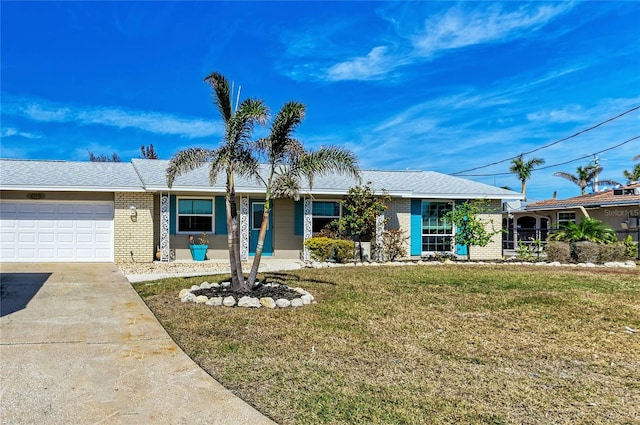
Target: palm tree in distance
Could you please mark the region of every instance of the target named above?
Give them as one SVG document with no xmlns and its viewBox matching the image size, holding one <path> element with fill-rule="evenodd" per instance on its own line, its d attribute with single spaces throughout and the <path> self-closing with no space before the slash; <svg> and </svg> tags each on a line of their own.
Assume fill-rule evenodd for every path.
<svg viewBox="0 0 640 425">
<path fill-rule="evenodd" d="M 603 167 L 597 167 L 592 164 L 590 164 L 585 167 L 578 166 L 576 170 L 576 175 L 564 172 L 555 172 L 554 176 L 560 177 L 570 181 L 580 187 L 581 191 L 581 195 L 585 195 L 587 186 L 591 184 L 598 175 L 603 171 Z M 617 185 L 618 183 L 612 180 L 600 180 L 599 183 L 610 185 Z"/>
<path fill-rule="evenodd" d="M 306 107 L 301 103 L 293 101 L 285 104 L 274 118 L 270 133 L 267 137 L 257 140 L 254 145 L 254 151 L 266 164 L 265 176 L 255 173 L 265 188 L 265 198 L 263 216 L 251 271 L 247 283 L 250 289 L 255 284 L 263 249 L 271 208 L 271 199 L 284 198 L 291 198 L 298 200 L 300 196 L 301 180 L 306 180 L 310 189 L 313 183 L 313 176 L 333 172 L 350 175 L 359 180 L 359 170 L 356 156 L 349 151 L 336 147 L 322 147 L 316 151 L 306 151 L 300 141 L 291 136 L 304 118 Z"/>
<path fill-rule="evenodd" d="M 213 93 L 213 99 L 222 117 L 225 127 L 225 133 L 221 146 L 216 149 L 190 148 L 176 153 L 171 159 L 167 168 L 167 185 L 171 188 L 176 177 L 209 163 L 210 184 L 214 185 L 220 172 L 224 172 L 226 176 L 226 194 L 225 198 L 229 255 L 232 278 L 232 289 L 238 291 L 245 291 L 250 288 L 245 281 L 242 269 L 240 250 L 239 226 L 235 190 L 235 175 L 255 175 L 258 165 L 251 152 L 250 140 L 255 124 L 265 125 L 268 115 L 268 109 L 262 101 L 255 99 L 247 99 L 238 105 L 236 111 L 232 110 L 231 95 L 228 82 L 224 76 L 214 72 L 204 79 L 211 86 Z"/>
<path fill-rule="evenodd" d="M 545 160 L 541 158 L 533 158 L 527 161 L 525 161 L 522 153 L 519 156 L 511 161 L 511 165 L 509 169 L 510 172 L 516 174 L 518 178 L 521 182 L 521 193 L 526 197 L 526 182 L 530 179 L 533 169 L 540 165 L 544 165 Z"/>
<path fill-rule="evenodd" d="M 625 170 L 623 172 L 623 176 L 627 179 L 629 184 L 633 182 L 640 181 L 640 163 L 637 163 L 631 171 Z M 631 159 L 634 161 L 640 160 L 640 155 L 637 155 Z"/>
</svg>

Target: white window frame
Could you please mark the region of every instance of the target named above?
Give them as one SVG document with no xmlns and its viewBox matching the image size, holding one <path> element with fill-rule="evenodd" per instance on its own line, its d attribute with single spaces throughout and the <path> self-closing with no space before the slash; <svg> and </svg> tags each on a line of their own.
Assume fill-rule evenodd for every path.
<svg viewBox="0 0 640 425">
<path fill-rule="evenodd" d="M 577 222 L 576 215 L 576 211 L 559 211 L 556 216 L 556 228 L 560 229 L 560 225 L 565 225 L 570 222 L 573 222 L 575 225 Z M 565 219 L 561 220 L 560 217 L 561 214 L 573 214 L 573 219 Z"/>
<path fill-rule="evenodd" d="M 175 209 L 176 213 L 175 218 L 175 224 L 176 234 L 190 234 L 196 236 L 199 234 L 197 230 L 180 230 L 180 216 L 206 216 L 209 214 L 180 214 L 179 210 L 180 200 L 207 200 L 211 201 L 212 205 L 211 222 L 211 231 L 207 234 L 215 234 L 215 198 L 209 197 L 187 196 L 176 196 L 176 205 Z"/>
<path fill-rule="evenodd" d="M 318 199 L 312 201 L 312 215 L 311 213 L 312 219 L 312 230 L 313 228 L 313 224 L 316 217 L 321 218 L 326 218 L 339 219 L 342 217 L 343 211 L 342 202 L 341 200 L 331 199 Z M 313 203 L 319 203 L 321 202 L 328 202 L 337 203 L 339 208 L 339 215 L 337 216 L 317 216 L 313 214 Z M 312 231 L 314 235 L 315 235 L 319 233 L 320 232 L 313 232 L 313 229 Z"/>
<path fill-rule="evenodd" d="M 424 228 L 423 218 L 421 216 L 421 250 L 423 255 L 436 252 L 455 252 L 456 248 L 453 238 L 456 232 L 456 226 L 451 222 L 451 232 L 449 233 L 438 234 L 430 233 L 425 233 Z M 449 238 L 450 251 L 424 251 L 425 244 L 423 243 L 423 239 L 425 236 L 430 237 L 444 237 Z M 433 203 L 446 204 L 450 206 L 450 210 L 453 211 L 456 207 L 455 202 L 451 200 L 433 199 L 423 199 L 421 202 L 421 213 L 422 215 L 422 210 L 425 203 Z"/>
</svg>

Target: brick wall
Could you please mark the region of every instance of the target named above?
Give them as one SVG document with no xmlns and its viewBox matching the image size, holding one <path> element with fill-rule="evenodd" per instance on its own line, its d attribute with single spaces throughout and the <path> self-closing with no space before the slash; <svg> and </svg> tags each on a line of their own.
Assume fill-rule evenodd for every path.
<svg viewBox="0 0 640 425">
<path fill-rule="evenodd" d="M 116 192 L 114 198 L 115 215 L 114 219 L 115 261 L 125 262 L 129 261 L 142 262 L 153 262 L 155 253 L 153 216 L 154 212 L 154 198 L 152 193 Z M 137 215 L 132 218 L 130 208 L 131 204 L 136 207 Z"/>
<path fill-rule="evenodd" d="M 385 213 L 385 217 L 389 219 L 385 227 L 387 229 L 400 229 L 406 231 L 406 236 L 410 236 L 411 230 L 411 200 L 402 198 L 393 198 L 391 201 L 388 209 Z M 405 247 L 408 254 L 410 251 L 410 241 L 406 240 Z"/>
<path fill-rule="evenodd" d="M 502 258 L 502 233 L 499 233 L 493 236 L 492 241 L 487 246 L 483 247 L 474 246 L 470 247 L 471 253 L 471 260 L 496 260 Z M 502 225 L 501 202 L 500 200 L 491 200 L 488 206 L 492 211 L 496 211 L 495 213 L 479 214 L 478 219 L 485 223 L 485 229 L 490 232 L 496 231 L 500 230 Z"/>
</svg>

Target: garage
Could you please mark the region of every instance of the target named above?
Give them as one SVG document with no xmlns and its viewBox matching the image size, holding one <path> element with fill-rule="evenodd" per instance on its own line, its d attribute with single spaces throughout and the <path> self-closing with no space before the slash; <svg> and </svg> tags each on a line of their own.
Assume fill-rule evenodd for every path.
<svg viewBox="0 0 640 425">
<path fill-rule="evenodd" d="M 0 205 L 0 256 L 3 262 L 114 262 L 114 202 L 42 201 L 2 201 Z"/>
</svg>

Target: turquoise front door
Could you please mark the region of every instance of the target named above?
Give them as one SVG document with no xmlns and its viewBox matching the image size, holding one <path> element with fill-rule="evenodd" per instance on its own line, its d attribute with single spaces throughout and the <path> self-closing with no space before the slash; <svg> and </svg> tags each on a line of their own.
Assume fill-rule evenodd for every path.
<svg viewBox="0 0 640 425">
<path fill-rule="evenodd" d="M 249 255 L 254 256 L 256 251 L 260 229 L 263 219 L 265 200 L 250 200 L 250 210 L 249 225 L 250 229 L 249 246 Z M 273 206 L 271 210 L 263 247 L 262 256 L 271 256 L 273 253 L 272 228 Z"/>
</svg>

